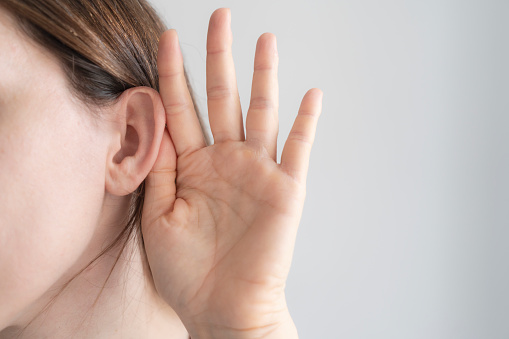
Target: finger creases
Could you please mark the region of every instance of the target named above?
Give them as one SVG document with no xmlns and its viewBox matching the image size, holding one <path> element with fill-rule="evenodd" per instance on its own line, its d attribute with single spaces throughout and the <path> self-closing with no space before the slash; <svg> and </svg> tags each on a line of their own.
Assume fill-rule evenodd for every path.
<svg viewBox="0 0 509 339">
<path fill-rule="evenodd" d="M 168 131 L 164 130 L 158 154 L 155 162 L 145 181 L 145 201 L 144 208 L 149 210 L 144 210 L 144 216 L 150 222 L 166 212 L 172 209 L 176 195 L 176 187 L 175 183 L 176 175 L 176 154 Z"/>
<path fill-rule="evenodd" d="M 318 118 L 321 114 L 323 93 L 320 89 L 314 88 L 307 92 L 303 99 L 297 116 L 287 139 L 282 153 L 281 162 L 281 166 L 284 171 L 298 181 L 304 182 L 307 175 L 310 154 L 312 145 L 314 141 Z"/>
<path fill-rule="evenodd" d="M 252 85 L 250 105 L 247 115 L 246 122 L 246 139 L 260 141 L 264 146 L 272 158 L 276 161 L 277 153 L 278 117 L 279 101 L 278 68 L 279 58 L 278 58 L 276 38 L 274 34 L 270 33 L 264 33 L 258 40 L 256 49 Z"/>
<path fill-rule="evenodd" d="M 159 41 L 158 60 L 159 84 L 161 97 L 165 108 L 167 120 L 168 129 L 174 144 L 178 156 L 205 147 L 205 141 L 191 95 L 188 88 L 185 73 L 182 54 L 179 45 L 178 37 L 176 31 L 172 29 L 164 32 Z"/>
<path fill-rule="evenodd" d="M 214 12 L 210 20 L 207 41 L 206 81 L 207 99 L 210 127 L 216 143 L 231 140 L 244 141 L 244 133 L 242 113 L 239 94 L 238 93 L 236 77 L 232 51 L 231 15 L 229 8 L 222 8 Z"/>
</svg>

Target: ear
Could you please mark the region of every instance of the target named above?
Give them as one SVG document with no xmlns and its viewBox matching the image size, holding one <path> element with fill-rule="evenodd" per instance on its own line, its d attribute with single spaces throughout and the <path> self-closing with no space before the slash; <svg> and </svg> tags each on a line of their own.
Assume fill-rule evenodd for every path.
<svg viewBox="0 0 509 339">
<path fill-rule="evenodd" d="M 159 93 L 154 89 L 147 87 L 134 87 L 123 92 L 118 101 L 113 107 L 114 127 L 111 144 L 107 154 L 105 186 L 107 192 L 117 196 L 122 196 L 130 194 L 140 185 L 150 172 L 157 158 L 166 122 L 164 107 Z"/>
</svg>

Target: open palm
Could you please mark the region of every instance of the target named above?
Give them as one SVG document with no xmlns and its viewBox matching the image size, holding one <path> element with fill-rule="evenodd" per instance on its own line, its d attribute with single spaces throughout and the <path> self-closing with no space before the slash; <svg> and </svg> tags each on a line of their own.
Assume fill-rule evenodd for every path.
<svg viewBox="0 0 509 339">
<path fill-rule="evenodd" d="M 250 106 L 247 115 L 245 137 L 231 49 L 230 10 L 218 9 L 211 16 L 207 44 L 207 86 L 209 119 L 214 139 L 214 145 L 206 146 L 185 80 L 182 57 L 176 32 L 172 30 L 165 32 L 160 40 L 158 60 L 161 96 L 165 107 L 168 127 L 164 134 L 157 161 L 146 182 L 146 194 L 142 225 L 145 246 L 155 285 L 161 297 L 173 307 L 188 328 L 206 327 L 245 333 L 254 329 L 270 331 L 288 317 L 284 292 L 305 195 L 305 181 L 311 147 L 321 106 L 322 92 L 318 89 L 311 89 L 303 98 L 299 112 L 282 153 L 281 163 L 277 164 L 278 101 L 277 65 L 278 61 L 275 36 L 268 33 L 261 35 L 257 44 Z"/>
</svg>

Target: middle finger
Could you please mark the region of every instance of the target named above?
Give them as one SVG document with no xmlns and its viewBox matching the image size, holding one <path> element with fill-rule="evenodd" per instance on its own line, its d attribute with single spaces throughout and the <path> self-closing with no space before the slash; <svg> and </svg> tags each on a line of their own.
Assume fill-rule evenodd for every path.
<svg viewBox="0 0 509 339">
<path fill-rule="evenodd" d="M 244 133 L 242 113 L 236 78 L 232 52 L 231 12 L 229 8 L 222 8 L 215 11 L 212 15 L 209 23 L 209 27 L 207 39 L 207 51 L 206 74 L 207 100 L 209 116 L 209 121 L 215 143 L 233 140 L 244 141 Z"/>
</svg>

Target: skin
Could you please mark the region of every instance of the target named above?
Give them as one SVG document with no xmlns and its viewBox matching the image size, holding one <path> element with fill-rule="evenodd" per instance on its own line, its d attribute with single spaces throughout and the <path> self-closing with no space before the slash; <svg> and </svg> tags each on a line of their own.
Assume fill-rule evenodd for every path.
<svg viewBox="0 0 509 339">
<path fill-rule="evenodd" d="M 0 10 L 0 155 L 0 275 L 0 338 L 16 338 L 20 332 L 43 308 L 66 282 L 88 264 L 124 227 L 119 221 L 127 214 L 129 195 L 144 179 L 154 164 L 159 150 L 165 123 L 164 109 L 158 92 L 142 86 L 124 92 L 118 103 L 100 112 L 102 118 L 98 120 L 71 96 L 64 74 L 54 58 L 18 31 L 5 11 Z M 104 256 L 69 285 L 47 312 L 30 324 L 20 338 L 126 338 L 127 333 L 134 338 L 188 338 L 187 332 L 175 313 L 157 294 L 139 248 L 130 244 L 126 254 L 119 261 L 105 288 L 106 297 L 100 298 L 93 311 L 89 313 L 114 263 L 118 249 Z"/>
<path fill-rule="evenodd" d="M 107 285 L 107 298 L 100 298 L 92 314 L 87 313 L 112 265 L 116 253 L 106 256 L 72 283 L 47 313 L 46 319 L 31 324 L 24 337 L 76 337 L 113 338 L 117 337 L 186 338 L 188 332 L 194 338 L 297 338 L 297 332 L 287 308 L 284 290 L 305 195 L 305 179 L 323 93 L 313 88 L 304 96 L 292 130 L 284 146 L 281 162 L 276 162 L 278 90 L 276 38 L 268 32 L 260 37 L 256 49 L 251 102 L 247 115 L 245 136 L 231 50 L 230 9 L 218 9 L 211 16 L 207 43 L 207 83 L 209 118 L 215 144 L 206 147 L 185 81 L 177 34 L 173 29 L 163 33 L 159 47 L 160 94 L 151 89 L 140 87 L 125 91 L 119 101 L 101 112 L 104 119 L 98 121 L 73 99 L 56 61 L 16 31 L 0 10 L 0 51 L 0 79 L 0 184 L 3 190 L 0 207 L 0 276 L 9 278 L 0 280 L 0 338 L 10 338 L 36 314 L 59 286 L 85 265 L 123 226 L 116 223 L 127 211 L 129 194 L 147 177 L 142 226 L 148 264 L 136 244 L 129 247 L 131 256 L 123 256 Z"/>
<path fill-rule="evenodd" d="M 215 143 L 206 148 L 185 83 L 177 35 L 173 29 L 164 33 L 159 46 L 158 64 L 162 99 L 165 106 L 168 125 L 157 161 L 147 180 L 147 202 L 142 223 L 145 246 L 157 290 L 179 315 L 193 338 L 297 338 L 297 332 L 288 311 L 284 291 L 305 196 L 305 184 L 310 152 L 321 108 L 322 92 L 318 89 L 309 90 L 304 97 L 292 129 L 283 149 L 281 163 L 276 162 L 278 123 L 278 84 L 277 75 L 278 59 L 275 35 L 264 33 L 258 40 L 255 57 L 250 107 L 247 113 L 245 137 L 231 49 L 232 40 L 230 9 L 219 9 L 211 17 L 207 45 L 207 86 L 209 119 Z"/>
</svg>

